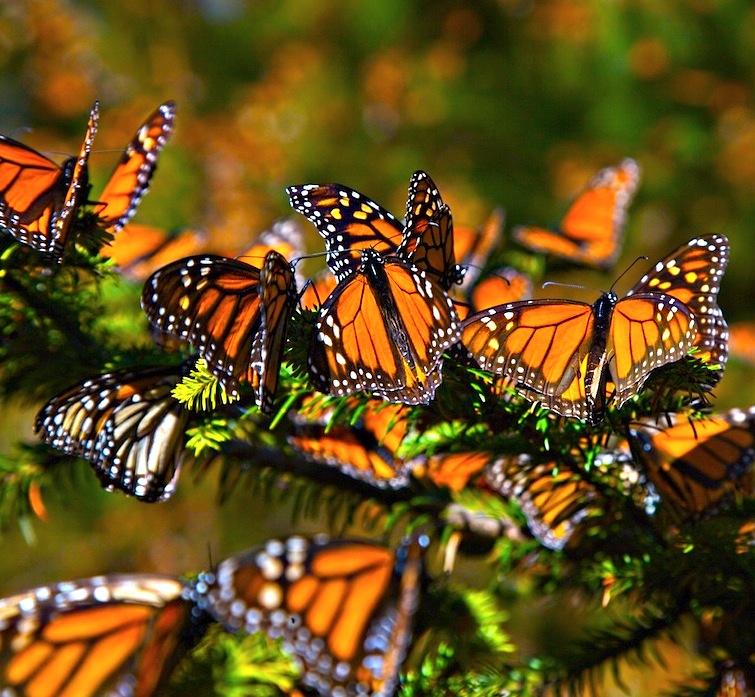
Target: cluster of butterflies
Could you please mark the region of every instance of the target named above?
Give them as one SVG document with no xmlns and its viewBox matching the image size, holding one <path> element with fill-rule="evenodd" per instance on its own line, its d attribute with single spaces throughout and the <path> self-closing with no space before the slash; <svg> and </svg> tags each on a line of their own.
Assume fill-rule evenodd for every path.
<svg viewBox="0 0 755 697">
<path fill-rule="evenodd" d="M 529 276 L 510 267 L 479 277 L 501 235 L 503 217 L 497 212 L 483 229 L 454 228 L 451 212 L 431 178 L 420 170 L 411 177 L 404 222 L 361 193 L 341 185 L 300 185 L 287 189 L 293 209 L 311 221 L 325 242 L 326 270 L 311 282 L 301 282 L 292 263 L 302 255 L 300 227 L 293 221 L 282 222 L 237 258 L 207 253 L 170 259 L 175 239 L 161 238 L 127 262 L 133 277 L 145 278 L 141 305 L 156 331 L 191 345 L 228 395 L 243 399 L 250 393 L 262 414 L 273 414 L 289 323 L 298 308 L 316 313 L 306 354 L 309 379 L 315 391 L 343 399 L 338 404 L 312 395 L 288 419 L 288 445 L 304 458 L 377 488 L 399 490 L 420 482 L 457 491 L 469 486 L 498 493 L 518 504 L 531 534 L 545 546 L 560 550 L 606 507 L 601 488 L 590 477 L 580 450 L 569 461 L 475 449 L 403 457 L 403 448 L 420 427 L 410 418 L 414 405 L 429 404 L 443 380 L 444 355 L 494 375 L 500 400 L 518 395 L 559 415 L 598 425 L 610 403 L 618 408 L 640 392 L 654 370 L 692 354 L 709 365 L 709 382 L 719 380 L 727 359 L 729 333 L 716 299 L 730 249 L 721 234 L 694 238 L 659 261 L 621 299 L 610 289 L 593 303 L 533 298 Z M 228 628 L 279 635 L 303 665 L 305 686 L 322 694 L 391 694 L 409 640 L 411 617 L 418 602 L 421 546 L 415 538 L 395 552 L 369 543 L 295 538 L 227 560 L 192 584 L 163 577 L 111 576 L 41 589 L 0 601 L 0 671 L 16 694 L 33 694 L 35 681 L 86 682 L 75 694 L 98 694 L 103 686 L 136 681 L 132 693 L 148 696 L 171 666 L 188 628 L 214 619 Z M 171 395 L 194 360 L 179 366 L 122 369 L 78 383 L 49 401 L 39 413 L 35 427 L 43 440 L 66 453 L 90 460 L 105 488 L 121 490 L 144 501 L 163 501 L 173 493 L 182 463 L 189 458 L 184 437 L 192 414 Z M 98 200 L 89 200 L 86 163 L 98 121 L 95 104 L 79 157 L 59 166 L 19 142 L 0 136 L 0 229 L 60 263 L 69 241 L 95 229 L 114 234 L 128 221 L 148 187 L 160 150 L 173 130 L 175 107 L 168 101 L 142 124 Z M 598 470 L 643 483 L 641 503 L 648 511 L 660 500 L 682 519 L 705 517 L 738 492 L 751 493 L 755 438 L 755 409 L 730 411 L 697 421 L 671 416 L 664 426 L 641 420 L 595 462 Z M 521 246 L 574 263 L 608 270 L 619 254 L 627 210 L 639 180 L 638 164 L 629 159 L 600 171 L 572 203 L 557 230 L 519 226 L 511 235 Z M 84 617 L 102 619 L 101 631 L 80 636 L 66 630 Z M 111 641 L 124 647 L 96 672 L 89 667 Z"/>
</svg>

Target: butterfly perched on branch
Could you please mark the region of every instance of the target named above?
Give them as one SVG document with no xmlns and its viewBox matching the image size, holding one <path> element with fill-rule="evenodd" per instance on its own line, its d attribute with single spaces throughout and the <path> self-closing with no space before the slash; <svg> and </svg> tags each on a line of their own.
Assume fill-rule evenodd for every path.
<svg viewBox="0 0 755 697">
<path fill-rule="evenodd" d="M 463 322 L 462 344 L 481 368 L 515 380 L 519 393 L 529 400 L 540 403 L 559 414 L 598 423 L 602 418 L 606 403 L 612 399 L 617 407 L 639 392 L 653 369 L 681 359 L 695 346 L 706 352 L 719 363 L 725 358 L 725 323 L 716 302 L 719 283 L 728 259 L 728 241 L 723 236 L 713 235 L 690 240 L 658 263 L 621 299 L 611 291 L 602 295 L 594 304 L 565 300 L 528 300 L 496 306 L 472 315 Z"/>
<path fill-rule="evenodd" d="M 133 215 L 140 200 L 147 191 L 156 166 L 158 154 L 173 132 L 175 116 L 175 104 L 170 101 L 159 106 L 143 123 L 124 151 L 119 162 L 100 195 L 92 203 L 95 213 L 78 218 L 79 209 L 88 202 L 88 161 L 98 123 L 99 107 L 96 101 L 91 110 L 86 134 L 78 156 L 70 159 L 60 166 L 24 144 L 0 135 L 0 227 L 21 242 L 61 263 L 69 239 L 80 235 L 84 244 L 96 239 L 98 231 L 110 235 L 120 230 Z"/>
<path fill-rule="evenodd" d="M 295 277 L 289 263 L 277 251 L 271 250 L 265 255 L 261 269 L 239 260 L 213 255 L 201 255 L 178 260 L 155 272 L 146 282 L 142 295 L 142 306 L 151 323 L 162 331 L 192 344 L 228 394 L 236 396 L 240 382 L 248 382 L 255 390 L 257 404 L 262 412 L 272 412 L 283 352 L 286 328 L 297 298 Z"/>
</svg>

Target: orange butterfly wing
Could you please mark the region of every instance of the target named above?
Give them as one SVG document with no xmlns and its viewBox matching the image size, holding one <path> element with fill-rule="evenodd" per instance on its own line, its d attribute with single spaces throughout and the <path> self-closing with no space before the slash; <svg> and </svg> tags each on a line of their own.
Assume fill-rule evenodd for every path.
<svg viewBox="0 0 755 697">
<path fill-rule="evenodd" d="M 99 107 L 96 101 L 90 113 L 87 131 L 78 156 L 70 159 L 61 167 L 32 149 L 12 139 L 0 136 L 0 226 L 20 242 L 42 253 L 61 261 L 73 222 L 86 194 L 88 158 L 97 128 Z"/>
<path fill-rule="evenodd" d="M 371 249 L 379 253 L 395 252 L 402 240 L 404 227 L 391 213 L 364 195 L 348 187 L 339 184 L 321 185 L 308 184 L 286 188 L 292 208 L 306 217 L 314 224 L 318 232 L 326 241 L 326 263 L 340 283 L 357 271 L 361 263 L 360 252 L 365 249 Z"/>
<path fill-rule="evenodd" d="M 633 449 L 662 498 L 674 507 L 692 517 L 698 517 L 709 512 L 728 498 L 735 489 L 752 491 L 752 468 L 755 461 L 755 406 L 745 411 L 737 409 L 705 419 L 692 422 L 679 420 L 671 427 L 659 429 L 651 425 L 633 426 L 630 430 Z"/>
<path fill-rule="evenodd" d="M 464 275 L 462 270 L 456 263 L 452 214 L 448 206 L 444 203 L 436 186 L 430 177 L 424 171 L 418 171 L 413 174 L 410 183 L 403 239 L 396 252 L 397 256 L 416 266 L 438 282 L 444 290 L 448 290 L 456 283 L 460 283 Z"/>
<path fill-rule="evenodd" d="M 178 660 L 204 630 L 191 619 L 191 604 L 181 597 L 187 587 L 175 578 L 153 575 L 111 575 L 43 587 L 0 600 L 0 683 L 19 697 L 46 695 L 58 697 L 95 697 L 106 694 L 128 694 L 137 697 L 150 697 L 163 684 Z"/>
<path fill-rule="evenodd" d="M 507 266 L 506 268 L 496 269 L 476 284 L 470 294 L 470 300 L 473 310 L 477 312 L 493 306 L 531 299 L 533 289 L 532 280 L 529 275 Z"/>
<path fill-rule="evenodd" d="M 587 518 L 597 515 L 600 511 L 598 492 L 595 487 L 582 477 L 578 471 L 566 465 L 550 462 L 535 464 L 526 454 L 515 457 L 505 457 L 495 461 L 486 471 L 486 478 L 490 487 L 505 497 L 515 500 L 524 514 L 531 533 L 546 547 L 557 550 L 564 548 L 572 537 L 580 524 Z"/>
<path fill-rule="evenodd" d="M 327 298 L 337 286 L 337 282 L 334 276 L 328 271 L 319 272 L 311 281 L 308 281 L 300 298 L 301 307 L 305 310 L 315 310 L 322 306 Z"/>
<path fill-rule="evenodd" d="M 418 601 L 422 561 L 420 543 L 415 537 L 395 552 L 375 543 L 352 540 L 329 540 L 322 535 L 312 539 L 293 536 L 280 541 L 273 540 L 244 554 L 224 559 L 215 573 L 199 576 L 199 583 L 206 584 L 206 608 L 213 617 L 231 631 L 264 631 L 283 640 L 284 649 L 298 657 L 305 666 L 301 684 L 327 697 L 339 689 L 345 694 L 393 694 L 411 634 L 411 621 Z"/>
<path fill-rule="evenodd" d="M 708 363 L 721 366 L 717 377 L 721 377 L 728 355 L 728 329 L 717 300 L 718 291 L 729 257 L 729 242 L 723 235 L 714 235 L 694 238 L 682 245 L 656 264 L 650 272 L 642 277 L 627 295 L 631 296 L 638 293 L 659 292 L 672 296 L 686 305 L 695 317 L 697 329 L 693 345 L 699 349 L 697 357 Z"/>
<path fill-rule="evenodd" d="M 278 382 L 285 341 L 288 322 L 293 313 L 298 296 L 293 271 L 284 257 L 272 249 L 266 254 L 260 274 L 261 314 L 261 329 L 252 348 L 251 368 L 259 378 L 259 385 L 257 389 L 257 403 L 262 413 L 271 413 Z"/>
<path fill-rule="evenodd" d="M 159 106 L 144 122 L 124 151 L 119 163 L 98 198 L 99 207 L 96 214 L 110 233 L 118 232 L 134 214 L 141 199 L 146 193 L 155 170 L 159 153 L 171 135 L 174 129 L 176 106 L 173 101 L 168 101 Z"/>
<path fill-rule="evenodd" d="M 493 250 L 500 242 L 502 235 L 505 217 L 503 209 L 497 208 L 492 213 L 481 228 L 458 226 L 454 227 L 454 250 L 455 258 L 464 271 L 464 275 L 461 285 L 461 290 L 467 290 L 472 287 L 482 271 Z"/>
<path fill-rule="evenodd" d="M 186 455 L 184 444 L 187 413 L 181 404 L 172 397 L 171 392 L 182 377 L 182 367 L 123 368 L 79 383 L 50 400 L 37 415 L 35 429 L 44 441 L 67 454 L 80 456 L 90 461 L 103 486 L 108 489 L 117 489 L 148 502 L 168 499 L 175 489 L 181 465 Z"/>
<path fill-rule="evenodd" d="M 536 227 L 516 227 L 512 234 L 514 239 L 533 251 L 557 256 L 573 262 L 608 269 L 615 263 L 620 250 L 627 209 L 634 195 L 640 177 L 640 168 L 634 160 L 626 159 L 617 166 L 605 168 L 598 173 L 572 203 L 561 221 L 559 230 L 553 231 Z"/>
<path fill-rule="evenodd" d="M 443 352 L 458 340 L 458 324 L 452 303 L 440 286 L 417 269 L 392 257 L 384 259 L 375 251 L 369 249 L 362 252 L 363 264 L 360 270 L 338 286 L 323 306 L 314 330 L 309 357 L 310 372 L 317 390 L 340 396 L 362 390 L 372 391 L 392 401 L 403 401 L 407 403 L 427 403 L 434 393 Z"/>
</svg>

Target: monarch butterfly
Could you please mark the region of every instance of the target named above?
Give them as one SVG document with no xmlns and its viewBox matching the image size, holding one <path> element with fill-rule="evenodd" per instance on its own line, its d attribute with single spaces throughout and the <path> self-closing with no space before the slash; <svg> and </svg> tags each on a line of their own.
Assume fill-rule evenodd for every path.
<svg viewBox="0 0 755 697">
<path fill-rule="evenodd" d="M 176 104 L 172 101 L 167 101 L 159 106 L 142 124 L 124 151 L 119 162 L 105 186 L 96 203 L 98 221 L 108 233 L 116 233 L 127 223 L 134 214 L 141 199 L 147 192 L 156 167 L 159 153 L 173 132 L 175 122 Z"/>
<path fill-rule="evenodd" d="M 562 219 L 559 230 L 553 231 L 537 227 L 520 226 L 513 229 L 512 236 L 516 241 L 534 251 L 557 256 L 575 263 L 598 267 L 607 270 L 615 263 L 620 251 L 627 210 L 634 195 L 640 176 L 640 168 L 634 160 L 627 158 L 618 165 L 601 169 L 572 203 Z"/>
<path fill-rule="evenodd" d="M 677 416 L 670 427 L 660 429 L 648 424 L 630 426 L 630 445 L 662 500 L 687 517 L 699 518 L 725 503 L 734 490 L 752 487 L 751 471 L 755 457 L 755 406 L 745 410 L 736 409 L 694 422 L 684 421 Z"/>
<path fill-rule="evenodd" d="M 159 268 L 179 259 L 196 254 L 206 247 L 207 241 L 206 235 L 200 230 L 186 228 L 168 232 L 162 229 L 130 222 L 128 233 L 116 236 L 106 253 L 117 266 L 120 273 L 131 280 L 143 282 Z"/>
<path fill-rule="evenodd" d="M 534 463 L 528 454 L 498 458 L 488 466 L 485 472 L 486 481 L 493 490 L 506 497 L 515 500 L 525 517 L 530 531 L 540 543 L 551 549 L 559 550 L 565 547 L 581 523 L 589 517 L 597 516 L 601 510 L 599 495 L 594 486 L 583 477 L 579 471 L 563 463 L 550 462 Z"/>
<path fill-rule="evenodd" d="M 0 226 L 20 242 L 60 262 L 77 212 L 86 197 L 88 187 L 87 166 L 89 155 L 97 127 L 100 106 L 95 102 L 90 112 L 86 134 L 77 157 L 69 159 L 61 166 L 29 147 L 6 136 L 0 136 Z"/>
<path fill-rule="evenodd" d="M 725 237 L 715 235 L 691 240 L 653 268 L 621 300 L 611 291 L 601 296 L 593 305 L 567 300 L 532 300 L 497 306 L 468 317 L 462 325 L 462 343 L 482 368 L 515 379 L 520 394 L 532 401 L 538 401 L 557 413 L 597 423 L 602 417 L 607 398 L 606 391 L 609 380 L 615 385 L 614 399 L 617 407 L 638 392 L 653 369 L 681 358 L 696 345 L 708 345 L 713 336 L 699 332 L 702 325 L 707 331 L 722 321 L 715 297 L 728 254 L 728 243 Z M 686 305 L 680 298 L 688 298 L 692 306 Z"/>
<path fill-rule="evenodd" d="M 427 543 L 425 536 L 413 536 L 396 551 L 368 541 L 333 539 L 321 535 L 310 539 L 300 536 L 270 541 L 243 554 L 230 557 L 221 562 L 216 571 L 200 575 L 195 585 L 200 591 L 199 605 L 228 630 L 252 633 L 262 630 L 272 637 L 283 639 L 285 649 L 303 664 L 302 685 L 324 696 L 371 695 L 387 697 L 393 694 L 410 639 L 412 619 L 419 600 L 422 569 L 422 549 Z"/>
<path fill-rule="evenodd" d="M 286 191 L 293 209 L 305 216 L 314 224 L 319 234 L 326 240 L 326 263 L 340 284 L 360 268 L 362 250 L 371 249 L 380 254 L 394 253 L 403 239 L 404 227 L 391 213 L 369 198 L 351 188 L 338 184 L 319 185 L 310 184 L 287 187 Z"/>
<path fill-rule="evenodd" d="M 290 266 L 283 256 L 272 250 L 265 255 L 262 270 L 238 260 L 212 255 L 190 257 L 170 264 L 153 274 L 146 283 L 142 295 L 142 307 L 150 321 L 161 330 L 191 343 L 205 360 L 211 373 L 216 376 L 226 392 L 236 396 L 240 380 L 248 381 L 255 388 L 257 405 L 265 413 L 271 412 L 278 379 L 287 324 L 297 298 L 295 279 Z"/>
<path fill-rule="evenodd" d="M 474 287 L 470 294 L 470 300 L 473 309 L 478 312 L 492 306 L 531 299 L 533 290 L 532 279 L 528 274 L 519 271 L 510 267 L 505 267 L 491 272 Z"/>
<path fill-rule="evenodd" d="M 169 498 L 175 490 L 181 464 L 187 455 L 183 447 L 187 414 L 182 405 L 172 397 L 171 391 L 184 375 L 182 367 L 125 368 L 78 383 L 50 400 L 36 416 L 35 428 L 42 440 L 69 455 L 76 455 L 89 460 L 104 487 L 109 490 L 121 490 L 146 502 L 160 501 Z"/>
<path fill-rule="evenodd" d="M 424 272 L 394 256 L 381 256 L 377 251 L 368 248 L 361 251 L 362 266 L 339 283 L 322 307 L 313 332 L 308 360 L 311 378 L 317 391 L 341 396 L 366 389 L 387 400 L 412 404 L 429 402 L 441 382 L 442 353 L 459 340 L 459 326 L 453 304 L 441 286 Z"/>
<path fill-rule="evenodd" d="M 0 686 L 3 694 L 25 697 L 52 695 L 59 697 L 96 697 L 100 695 L 131 695 L 135 697 L 151 697 L 165 681 L 183 653 L 195 643 L 204 631 L 206 621 L 188 599 L 189 588 L 182 582 L 167 576 L 139 574 L 96 577 L 42 587 L 0 600 Z"/>
<path fill-rule="evenodd" d="M 294 417 L 294 434 L 288 439 L 293 447 L 311 461 L 338 468 L 343 473 L 353 478 L 365 481 L 375 487 L 397 489 L 409 486 L 409 466 L 396 454 L 407 431 L 407 413 L 404 405 L 387 404 L 383 406 L 368 403 L 355 424 L 329 424 L 332 413 L 323 414 L 317 421 L 303 419 L 299 416 Z"/>
</svg>

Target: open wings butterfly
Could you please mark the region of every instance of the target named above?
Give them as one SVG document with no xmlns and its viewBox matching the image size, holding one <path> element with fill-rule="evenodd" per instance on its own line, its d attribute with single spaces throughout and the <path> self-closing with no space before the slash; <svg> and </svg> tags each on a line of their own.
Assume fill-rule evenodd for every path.
<svg viewBox="0 0 755 697">
<path fill-rule="evenodd" d="M 42 587 L 0 600 L 0 693 L 22 697 L 103 697 L 107 695 L 128 695 L 134 697 L 151 697 L 165 681 L 178 660 L 200 636 L 206 623 L 188 599 L 189 587 L 172 577 L 141 574 L 96 577 Z"/>
<path fill-rule="evenodd" d="M 365 389 L 391 401 L 410 403 L 429 403 L 441 381 L 442 353 L 459 339 L 459 325 L 453 304 L 441 286 L 424 272 L 393 255 L 383 256 L 373 249 L 368 248 L 361 251 L 361 266 L 342 280 L 324 303 L 313 331 L 309 356 L 310 375 L 317 390 L 340 396 Z"/>
<path fill-rule="evenodd" d="M 713 318 L 723 321 L 714 311 L 719 311 L 714 300 L 727 258 L 728 244 L 725 238 L 716 235 L 703 238 L 695 238 L 658 264 L 635 285 L 624 299 L 620 299 L 612 292 L 605 293 L 593 305 L 567 300 L 532 300 L 496 306 L 467 318 L 463 323 L 462 343 L 482 368 L 515 380 L 519 392 L 529 400 L 539 402 L 561 415 L 579 418 L 595 423 L 601 419 L 606 401 L 612 396 L 618 407 L 639 391 L 653 369 L 680 359 L 693 347 L 710 341 L 712 337 L 699 331 L 701 326 L 713 327 Z M 609 381 L 614 387 L 613 395 L 606 394 Z M 690 307 L 679 298 L 689 299 Z"/>
<path fill-rule="evenodd" d="M 559 228 L 555 231 L 537 227 L 520 226 L 513 229 L 512 237 L 526 247 L 535 251 L 564 258 L 573 263 L 599 267 L 607 270 L 614 264 L 620 252 L 627 209 L 633 197 L 639 180 L 640 168 L 633 159 L 625 159 L 618 165 L 601 170 L 571 204 L 561 221 Z"/>
<path fill-rule="evenodd" d="M 86 198 L 88 186 L 87 167 L 89 155 L 97 128 L 99 107 L 95 101 L 90 113 L 86 134 L 77 157 L 70 158 L 61 166 L 26 145 L 5 136 L 0 136 L 0 227 L 20 242 L 60 262 L 79 208 Z"/>
<path fill-rule="evenodd" d="M 394 692 L 411 637 L 412 619 L 418 603 L 421 583 L 423 537 L 412 537 L 396 551 L 368 541 L 292 536 L 281 540 L 271 540 L 262 546 L 223 560 L 215 571 L 200 575 L 196 583 L 199 605 L 230 631 L 265 632 L 273 638 L 281 638 L 287 651 L 298 659 L 303 666 L 302 685 L 326 697 L 390 697 Z"/>
<path fill-rule="evenodd" d="M 677 416 L 670 427 L 662 428 L 647 423 L 630 426 L 630 445 L 662 500 L 684 517 L 697 518 L 704 516 L 727 502 L 736 489 L 752 493 L 753 483 L 752 471 L 755 460 L 755 406 L 746 410 L 734 409 L 727 412 L 691 422 Z"/>
<path fill-rule="evenodd" d="M 184 447 L 187 413 L 181 404 L 172 397 L 171 391 L 183 376 L 183 368 L 161 366 L 148 368 L 126 368 L 96 377 L 74 385 L 49 401 L 37 415 L 35 429 L 44 441 L 67 454 L 81 457 L 90 461 L 103 486 L 109 490 L 117 489 L 147 502 L 166 500 L 175 489 L 182 460 L 187 456 Z"/>
<path fill-rule="evenodd" d="M 255 388 L 258 407 L 265 413 L 272 411 L 282 357 L 286 328 L 297 298 L 294 275 L 286 259 L 275 251 L 268 251 L 261 269 L 238 260 L 212 255 L 190 257 L 170 264 L 156 272 L 146 282 L 142 296 L 142 306 L 148 318 L 157 328 L 192 344 L 205 360 L 211 373 L 216 376 L 226 392 L 235 396 L 240 382 L 247 381 Z"/>
</svg>

